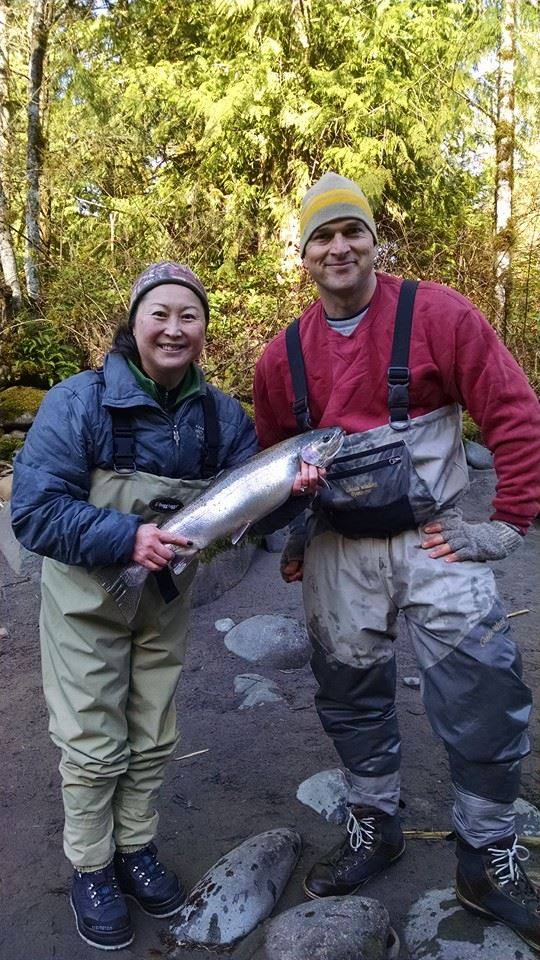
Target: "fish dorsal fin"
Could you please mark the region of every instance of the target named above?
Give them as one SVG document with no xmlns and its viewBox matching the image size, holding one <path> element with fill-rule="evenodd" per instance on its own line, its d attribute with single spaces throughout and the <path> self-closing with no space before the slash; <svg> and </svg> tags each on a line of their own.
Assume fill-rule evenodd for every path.
<svg viewBox="0 0 540 960">
<path fill-rule="evenodd" d="M 250 525 L 249 521 L 248 523 L 234 531 L 231 535 L 230 538 L 232 544 L 235 545 L 238 543 L 247 531 Z"/>
</svg>

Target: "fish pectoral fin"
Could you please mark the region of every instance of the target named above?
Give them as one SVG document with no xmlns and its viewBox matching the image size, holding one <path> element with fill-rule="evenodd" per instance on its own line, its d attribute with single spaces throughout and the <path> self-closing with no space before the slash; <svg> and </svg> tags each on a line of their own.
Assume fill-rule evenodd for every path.
<svg viewBox="0 0 540 960">
<path fill-rule="evenodd" d="M 178 555 L 169 562 L 170 568 L 175 575 L 181 574 L 197 556 L 197 553 L 193 553 L 189 555 Z"/>
<path fill-rule="evenodd" d="M 234 531 L 231 535 L 230 538 L 232 544 L 235 545 L 240 541 L 251 525 L 248 521 L 248 523 Z"/>
</svg>

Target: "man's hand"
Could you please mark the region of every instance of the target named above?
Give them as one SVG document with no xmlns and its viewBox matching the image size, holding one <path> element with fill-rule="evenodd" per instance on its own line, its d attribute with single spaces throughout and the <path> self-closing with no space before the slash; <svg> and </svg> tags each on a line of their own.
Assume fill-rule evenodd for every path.
<svg viewBox="0 0 540 960">
<path fill-rule="evenodd" d="M 169 531 L 162 530 L 152 523 L 140 524 L 137 531 L 131 560 L 138 563 L 152 571 L 156 572 L 166 566 L 174 556 L 174 552 L 168 544 L 172 544 L 184 547 L 192 546 L 193 542 L 181 536 L 176 536 Z"/>
<path fill-rule="evenodd" d="M 428 535 L 421 545 L 423 549 L 436 548 L 428 555 L 432 558 L 442 558 L 447 562 L 457 562 L 466 560 L 483 561 L 502 559 L 506 557 L 521 544 L 523 538 L 513 527 L 501 521 L 494 521 L 479 523 L 467 523 L 460 517 L 450 516 L 445 520 L 427 523 L 422 529 Z"/>
<path fill-rule="evenodd" d="M 301 581 L 303 578 L 303 568 L 305 545 L 305 532 L 297 533 L 291 533 L 286 541 L 280 560 L 280 572 L 283 579 L 286 583 Z"/>
<path fill-rule="evenodd" d="M 313 496 L 321 482 L 326 475 L 326 468 L 320 468 L 301 460 L 300 465 L 300 469 L 296 475 L 293 483 L 292 494 L 296 496 Z"/>
</svg>

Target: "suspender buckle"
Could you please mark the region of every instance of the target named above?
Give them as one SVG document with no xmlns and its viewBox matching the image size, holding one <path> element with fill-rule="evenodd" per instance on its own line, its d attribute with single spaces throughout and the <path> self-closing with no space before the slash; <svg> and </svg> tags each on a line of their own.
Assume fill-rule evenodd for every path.
<svg viewBox="0 0 540 960">
<path fill-rule="evenodd" d="M 303 397 L 293 401 L 291 406 L 295 416 L 298 415 L 306 414 L 308 409 L 307 397 Z"/>
<path fill-rule="evenodd" d="M 408 430 L 410 425 L 411 419 L 409 415 L 407 414 L 405 419 L 401 420 L 393 420 L 392 417 L 389 417 L 389 425 L 393 430 L 398 431 L 403 431 Z"/>
<path fill-rule="evenodd" d="M 292 402 L 291 407 L 297 421 L 297 424 L 301 426 L 302 430 L 306 430 L 311 429 L 310 413 L 309 412 L 307 397 L 303 397 Z"/>
<path fill-rule="evenodd" d="M 408 367 L 396 366 L 390 366 L 388 369 L 388 381 L 389 385 L 399 385 L 408 386 L 410 382 L 410 370 Z"/>
</svg>

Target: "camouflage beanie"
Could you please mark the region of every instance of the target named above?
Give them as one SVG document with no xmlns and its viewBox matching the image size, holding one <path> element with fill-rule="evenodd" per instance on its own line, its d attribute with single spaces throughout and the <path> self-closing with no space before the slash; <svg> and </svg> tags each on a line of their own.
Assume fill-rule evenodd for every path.
<svg viewBox="0 0 540 960">
<path fill-rule="evenodd" d="M 128 319 L 131 326 L 132 324 L 137 306 L 144 295 L 155 287 L 164 284 L 177 284 L 189 288 L 201 301 L 204 310 L 206 325 L 209 320 L 209 307 L 205 288 L 197 276 L 185 265 L 167 261 L 150 265 L 138 276 L 133 285 L 130 299 Z"/>
<path fill-rule="evenodd" d="M 377 243 L 376 226 L 370 206 L 362 190 L 351 180 L 330 171 L 323 175 L 307 192 L 302 202 L 300 216 L 300 253 L 303 258 L 307 244 L 314 231 L 319 227 L 334 220 L 353 218 L 361 220 L 369 229 Z"/>
</svg>

